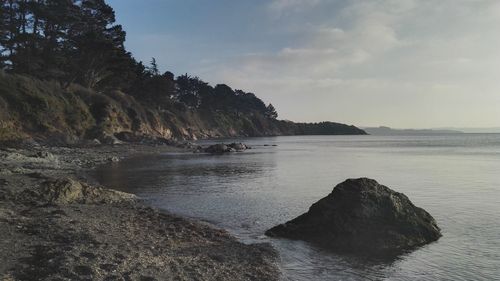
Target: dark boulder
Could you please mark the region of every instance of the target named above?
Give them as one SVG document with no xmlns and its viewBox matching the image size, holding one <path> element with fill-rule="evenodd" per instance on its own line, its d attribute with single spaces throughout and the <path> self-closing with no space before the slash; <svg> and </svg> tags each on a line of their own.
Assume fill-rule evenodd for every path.
<svg viewBox="0 0 500 281">
<path fill-rule="evenodd" d="M 114 135 L 119 141 L 131 143 L 139 143 L 142 139 L 143 138 L 139 135 L 132 132 L 124 131 L 116 133 Z"/>
<path fill-rule="evenodd" d="M 246 145 L 242 143 L 232 143 L 227 146 L 234 149 L 237 151 L 242 151 L 250 148 Z"/>
<path fill-rule="evenodd" d="M 221 153 L 230 152 L 228 146 L 224 144 L 216 144 L 208 146 L 205 150 L 205 152 L 210 153 Z"/>
<path fill-rule="evenodd" d="M 106 132 L 102 132 L 98 139 L 102 144 L 112 145 L 116 145 L 123 144 L 123 142 L 119 140 L 116 136 L 110 133 Z"/>
<path fill-rule="evenodd" d="M 396 192 L 385 186 L 381 185 L 374 180 L 365 178 L 349 179 L 337 185 L 330 194 L 312 205 L 308 212 L 286 223 L 274 227 L 265 232 L 269 236 L 303 240 L 312 242 L 334 250 L 356 253 L 391 254 L 397 254 L 437 240 L 441 237 L 440 230 L 432 216 L 424 210 L 414 205 L 404 194 Z"/>
<path fill-rule="evenodd" d="M 230 152 L 243 151 L 247 149 L 249 149 L 249 147 L 244 144 L 240 143 L 232 143 L 228 145 L 222 143 L 220 144 L 216 144 L 208 146 L 204 151 L 208 153 L 226 153 Z"/>
</svg>

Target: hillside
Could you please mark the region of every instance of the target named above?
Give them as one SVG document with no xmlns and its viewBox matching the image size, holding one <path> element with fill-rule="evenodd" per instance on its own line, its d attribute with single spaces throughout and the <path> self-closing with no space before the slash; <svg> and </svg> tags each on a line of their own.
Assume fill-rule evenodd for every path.
<svg viewBox="0 0 500 281">
<path fill-rule="evenodd" d="M 125 47 L 126 34 L 121 25 L 115 23 L 114 10 L 104 0 L 94 1 L 28 1 L 5 1 L 0 4 L 0 93 L 0 140 L 14 140 L 28 138 L 48 140 L 52 143 L 76 143 L 86 139 L 95 139 L 109 143 L 117 142 L 116 138 L 126 141 L 177 140 L 224 137 L 308 134 L 365 134 L 361 129 L 337 123 L 298 124 L 277 120 L 278 114 L 272 103 L 267 105 L 253 93 L 233 89 L 224 83 L 212 86 L 198 78 L 186 74 L 175 77 L 170 71 L 161 72 L 154 57 L 147 66 L 141 61 L 137 61 Z M 68 15 L 63 17 L 53 14 Z"/>
<path fill-rule="evenodd" d="M 65 89 L 58 81 L 45 81 L 21 75 L 0 74 L 0 141 L 32 138 L 53 143 L 78 143 L 86 139 L 98 139 L 102 142 L 112 142 L 113 137 L 126 141 L 169 140 L 189 140 L 205 138 L 315 134 L 363 134 L 365 132 L 353 126 L 329 122 L 313 124 L 299 123 L 278 120 L 267 114 L 266 108 L 262 102 L 262 112 L 246 104 L 242 109 L 229 104 L 227 109 L 195 108 L 178 101 L 171 101 L 162 105 L 139 101 L 133 96 L 118 90 L 98 92 L 73 83 Z M 261 101 L 253 95 L 245 98 L 255 102 Z M 234 91 L 227 94 L 237 97 Z"/>
</svg>

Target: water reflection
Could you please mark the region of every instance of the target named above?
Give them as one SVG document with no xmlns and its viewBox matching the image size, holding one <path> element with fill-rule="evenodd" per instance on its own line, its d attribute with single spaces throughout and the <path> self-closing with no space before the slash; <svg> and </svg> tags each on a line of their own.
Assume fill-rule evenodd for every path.
<svg viewBox="0 0 500 281">
<path fill-rule="evenodd" d="M 183 190 L 189 192 L 193 189 L 200 192 L 227 192 L 223 188 L 233 188 L 229 184 L 234 181 L 239 181 L 252 178 L 265 172 L 265 170 L 271 169 L 276 165 L 271 162 L 264 166 L 260 163 L 256 161 L 247 161 L 243 162 L 238 159 L 244 155 L 216 155 L 183 153 L 181 154 L 170 154 L 151 156 L 142 156 L 126 159 L 118 163 L 112 163 L 101 167 L 92 173 L 95 177 L 107 185 L 122 191 L 138 193 L 146 193 L 151 192 L 150 189 L 160 189 L 166 191 Z M 215 187 L 204 183 L 215 177 L 224 179 Z M 248 153 L 243 156 L 249 158 L 254 154 L 259 153 Z"/>
<path fill-rule="evenodd" d="M 178 214 L 208 221 L 228 230 L 245 242 L 271 242 L 280 251 L 285 277 L 290 280 L 498 280 L 500 259 L 500 187 L 498 173 L 500 169 L 500 135 L 466 135 L 462 136 L 403 137 L 351 136 L 284 137 L 244 140 L 256 148 L 244 153 L 226 155 L 176 154 L 140 157 L 104 166 L 96 171 L 96 178 L 106 185 L 137 194 L 156 206 Z M 444 235 L 439 241 L 389 261 L 376 261 L 335 254 L 304 242 L 281 239 L 269 239 L 262 235 L 268 228 L 302 214 L 314 202 L 328 194 L 335 185 L 349 177 L 370 177 L 409 196 L 416 205 L 427 210 L 435 217 Z M 275 147 L 254 146 L 257 144 L 279 144 Z"/>
</svg>

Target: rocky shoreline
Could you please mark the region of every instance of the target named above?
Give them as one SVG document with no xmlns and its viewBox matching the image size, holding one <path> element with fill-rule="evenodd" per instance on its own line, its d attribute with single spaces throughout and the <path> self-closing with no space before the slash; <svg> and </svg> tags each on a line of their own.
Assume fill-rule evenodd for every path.
<svg viewBox="0 0 500 281">
<path fill-rule="evenodd" d="M 44 147 L 36 145 L 25 145 L 21 148 L 0 148 L 0 262 L 0 280 L 280 280 L 280 273 L 277 265 L 278 253 L 268 244 L 258 244 L 246 245 L 239 242 L 225 231 L 216 229 L 209 225 L 163 212 L 146 206 L 132 195 L 88 184 L 87 171 L 98 165 L 135 155 L 187 151 L 173 146 L 133 145 L 127 144 L 112 146 L 103 145 L 84 147 Z"/>
</svg>

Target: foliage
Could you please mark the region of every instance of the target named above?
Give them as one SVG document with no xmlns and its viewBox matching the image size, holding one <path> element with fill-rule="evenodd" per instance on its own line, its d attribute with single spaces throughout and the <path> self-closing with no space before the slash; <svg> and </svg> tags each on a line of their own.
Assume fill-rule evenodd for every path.
<svg viewBox="0 0 500 281">
<path fill-rule="evenodd" d="M 120 25 L 114 25 L 115 18 L 113 9 L 102 0 L 8 0 L 1 3 L 0 25 L 3 31 L 0 35 L 1 57 L 1 65 L 11 72 L 25 74 L 45 79 L 56 79 L 67 85 L 76 82 L 90 88 L 110 86 L 124 86 L 131 75 L 135 62 L 130 55 L 124 48 L 125 34 Z"/>
<path fill-rule="evenodd" d="M 21 125 L 23 132 L 44 134 L 58 132 L 82 137 L 102 130 L 116 132 L 125 130 L 143 134 L 151 134 L 167 137 L 190 138 L 194 136 L 248 136 L 315 133 L 328 134 L 358 132 L 352 128 L 345 128 L 336 123 L 302 124 L 277 120 L 278 114 L 273 104 L 267 105 L 253 93 L 232 89 L 229 85 L 221 84 L 213 86 L 197 77 L 186 74 L 176 77 L 171 71 L 162 72 L 156 59 L 152 58 L 148 66 L 137 60 L 124 48 L 125 32 L 120 25 L 115 24 L 114 10 L 103 0 L 1 0 L 0 5 L 0 99 L 0 114 L 0 134 L 12 136 L 12 129 Z"/>
<path fill-rule="evenodd" d="M 275 119 L 277 115 L 267 109 L 262 101 L 253 94 L 238 90 L 234 91 L 227 85 L 211 86 L 197 77 L 192 77 L 187 74 L 179 76 L 175 79 L 171 72 L 161 73 L 156 59 L 152 58 L 149 66 L 144 66 L 142 62 L 138 62 L 124 49 L 125 33 L 120 25 L 116 25 L 114 11 L 104 0 L 8 0 L 1 3 L 0 24 L 1 28 L 0 39 L 1 66 L 9 72 L 33 76 L 37 78 L 60 81 L 64 87 L 77 83 L 92 89 L 121 89 L 145 103 L 160 109 L 185 108 L 192 110 L 208 110 L 221 111 L 237 115 L 246 114 L 266 114 Z"/>
<path fill-rule="evenodd" d="M 318 123 L 295 123 L 296 129 L 294 134 L 301 135 L 341 135 L 358 134 L 362 135 L 367 133 L 352 125 L 348 125 L 339 123 L 331 122 L 320 122 Z"/>
<path fill-rule="evenodd" d="M 9 75 L 7 76 L 0 76 L 0 98 L 5 102 L 2 110 L 6 116 L 3 116 L 0 121 L 7 123 L 15 123 L 20 125 L 18 131 L 26 130 L 42 133 L 53 133 L 58 132 L 64 134 L 76 136 L 82 136 L 88 128 L 94 125 L 95 121 L 84 101 L 74 93 L 74 89 L 63 89 L 59 82 L 46 82 L 18 75 L 14 76 Z"/>
<path fill-rule="evenodd" d="M 269 104 L 266 109 L 266 116 L 269 118 L 273 119 L 277 119 L 278 115 L 277 111 L 276 110 L 272 104 Z"/>
</svg>

